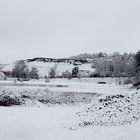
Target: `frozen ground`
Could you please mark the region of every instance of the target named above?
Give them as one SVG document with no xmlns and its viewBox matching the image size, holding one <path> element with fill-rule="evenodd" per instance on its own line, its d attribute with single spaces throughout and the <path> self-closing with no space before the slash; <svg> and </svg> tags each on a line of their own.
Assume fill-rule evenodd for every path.
<svg viewBox="0 0 140 140">
<path fill-rule="evenodd" d="M 41 87 L 30 87 L 29 85 L 34 83 L 37 84 L 41 84 L 45 81 L 35 81 L 27 82 L 28 86 L 1 86 L 0 89 L 1 94 L 7 95 L 10 97 L 22 100 L 24 104 L 18 106 L 4 107 L 0 107 L 0 140 L 138 140 L 140 136 L 139 131 L 140 131 L 139 108 L 140 92 L 128 87 L 129 86 L 118 85 L 118 79 L 84 79 L 76 80 L 56 79 L 47 84 L 52 84 L 53 86 Z M 96 83 L 104 80 L 108 83 L 104 85 Z M 68 85 L 68 87 L 58 87 L 55 85 Z M 41 97 L 44 100 L 40 100 Z M 47 105 L 49 102 L 49 106 Z"/>
</svg>

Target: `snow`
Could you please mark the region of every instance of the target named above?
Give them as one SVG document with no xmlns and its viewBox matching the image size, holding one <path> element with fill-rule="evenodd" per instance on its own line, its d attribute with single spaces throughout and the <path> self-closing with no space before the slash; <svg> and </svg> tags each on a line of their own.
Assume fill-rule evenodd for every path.
<svg viewBox="0 0 140 140">
<path fill-rule="evenodd" d="M 140 131 L 140 121 L 139 121 L 135 124 L 125 126 L 113 127 L 99 127 L 99 126 L 83 128 L 75 130 L 69 130 L 65 128 L 65 124 L 67 124 L 69 120 L 81 107 L 39 107 L 41 108 L 33 107 L 10 107 L 8 108 L 0 107 L 0 115 L 1 113 L 0 122 L 0 139 L 3 140 L 42 140 L 46 139 L 51 140 L 138 140 L 140 136 L 139 129 Z"/>
<path fill-rule="evenodd" d="M 87 107 L 80 112 L 77 113 L 77 117 L 78 121 L 79 119 L 81 120 L 78 125 L 81 127 L 84 127 L 92 125 L 93 126 L 97 125 L 104 126 L 120 126 L 130 124 L 137 121 L 140 117 L 140 97 L 139 93 L 135 92 L 124 96 L 125 95 L 116 95 L 110 96 L 100 97 L 94 101 L 91 105 Z"/>
<path fill-rule="evenodd" d="M 123 94 L 134 90 L 128 87 L 130 86 L 126 85 L 119 85 L 118 82 L 120 78 L 113 78 L 115 79 L 108 78 L 102 79 L 104 78 L 89 78 L 75 79 L 71 79 L 71 80 L 60 78 L 62 79 L 51 79 L 49 83 L 45 83 L 45 79 L 35 80 L 30 81 L 20 82 L 17 81 L 17 86 L 25 87 L 29 88 L 36 87 L 42 87 L 46 88 L 50 91 L 56 92 L 83 92 L 103 94 L 107 95 L 118 94 Z M 13 81 L 15 79 L 8 81 L 0 81 L 0 86 L 6 85 L 9 86 L 13 86 L 13 88 L 16 88 L 16 86 Z M 99 84 L 97 83 L 101 81 L 104 81 L 108 83 L 106 84 Z M 63 87 L 60 87 L 61 86 Z"/>
<path fill-rule="evenodd" d="M 24 99 L 25 103 L 19 106 L 4 107 L 0 106 L 0 140 L 42 140 L 46 139 L 51 140 L 138 140 L 140 136 L 139 132 L 140 130 L 139 110 L 140 91 L 130 87 L 122 85 L 118 85 L 120 79 L 104 79 L 99 78 L 95 79 L 74 79 L 70 80 L 66 79 L 54 79 L 49 82 L 51 83 L 44 83 L 44 80 L 34 81 L 25 82 L 26 85 L 22 86 L 15 85 L 9 86 L 2 86 L 1 83 L 9 84 L 13 84 L 13 81 L 0 81 L 0 93 L 4 93 L 9 96 Z M 47 105 L 37 99 L 40 98 L 45 98 L 49 99 L 55 105 Z M 46 84 L 46 87 L 30 86 L 33 84 Z M 72 100 L 78 102 L 75 104 L 71 104 L 63 105 L 67 102 Z M 83 122 L 95 122 L 90 125 L 83 125 L 82 126 Z M 88 102 L 83 102 L 83 97 L 90 99 Z M 97 84 L 101 81 L 105 81 L 108 84 Z M 69 87 L 57 87 L 57 85 L 66 85 Z M 59 105 L 54 102 L 56 101 L 63 101 Z M 20 98 L 24 95 L 30 98 Z M 116 114 L 116 118 L 114 115 L 110 118 L 110 114 Z M 112 102 L 109 104 L 107 103 Z"/>
</svg>

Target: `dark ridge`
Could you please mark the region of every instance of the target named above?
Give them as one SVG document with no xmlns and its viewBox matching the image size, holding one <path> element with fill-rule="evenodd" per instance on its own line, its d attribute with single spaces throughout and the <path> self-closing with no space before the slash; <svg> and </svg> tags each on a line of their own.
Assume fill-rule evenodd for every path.
<svg viewBox="0 0 140 140">
<path fill-rule="evenodd" d="M 36 57 L 38 58 L 28 59 L 25 61 L 30 62 L 36 62 L 34 61 L 39 62 L 45 62 L 43 63 L 48 62 L 52 62 L 61 63 L 61 62 L 73 64 L 80 64 L 78 65 L 82 64 L 89 63 L 89 61 L 85 59 L 78 59 L 80 60 L 74 59 L 64 59 L 66 58 L 61 59 L 47 58 L 42 58 Z"/>
</svg>

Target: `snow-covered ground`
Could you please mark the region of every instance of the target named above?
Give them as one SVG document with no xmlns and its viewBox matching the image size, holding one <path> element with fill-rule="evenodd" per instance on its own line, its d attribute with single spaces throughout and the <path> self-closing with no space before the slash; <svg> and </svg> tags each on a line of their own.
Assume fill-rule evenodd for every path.
<svg viewBox="0 0 140 140">
<path fill-rule="evenodd" d="M 42 87 L 46 88 L 50 91 L 56 92 L 88 92 L 102 94 L 106 95 L 113 94 L 122 94 L 126 93 L 131 90 L 134 90 L 128 87 L 132 86 L 130 85 L 119 85 L 119 81 L 123 82 L 126 79 L 116 78 L 90 78 L 74 79 L 68 80 L 70 79 L 66 79 L 60 78 L 62 79 L 51 79 L 49 83 L 45 83 L 45 79 L 35 80 L 27 81 L 23 82 L 19 82 L 17 81 L 16 83 L 19 89 L 20 88 L 31 88 Z M 14 87 L 13 88 L 17 88 L 13 81 L 15 80 L 13 79 L 9 79 L 11 80 L 1 81 L 0 82 L 0 86 L 6 85 L 9 86 L 9 85 Z M 98 84 L 98 82 L 106 82 L 106 84 Z M 13 87 L 9 87 L 11 88 Z"/>
<path fill-rule="evenodd" d="M 138 140 L 140 137 L 140 120 L 136 123 L 131 125 L 112 127 L 98 126 L 75 129 L 67 129 L 66 126 L 65 126 L 74 115 L 75 113 L 81 109 L 81 107 L 39 107 L 41 108 L 33 107 L 11 107 L 7 108 L 3 107 L 0 107 L 0 139 L 3 140 Z"/>
<path fill-rule="evenodd" d="M 50 81 L 50 83 L 45 83 L 48 86 L 44 87 L 37 86 L 39 84 L 44 84 L 44 81 L 45 80 L 25 82 L 28 85 L 20 86 L 2 86 L 1 83 L 13 83 L 13 81 L 8 82 L 6 81 L 0 81 L 0 93 L 12 97 L 16 97 L 24 102 L 19 106 L 4 107 L 0 106 L 0 140 L 67 140 L 138 140 L 140 137 L 139 130 L 140 132 L 139 108 L 140 110 L 140 91 L 137 90 L 128 86 L 118 84 L 121 79 L 102 79 L 99 78 L 95 79 L 75 79 L 71 80 L 63 79 L 55 79 Z M 107 82 L 107 84 L 97 84 L 102 81 Z M 56 85 L 66 85 L 63 87 Z M 46 106 L 48 103 L 53 105 Z M 31 86 L 32 84 L 36 84 L 36 86 Z M 47 104 L 45 103 L 47 98 Z"/>
</svg>

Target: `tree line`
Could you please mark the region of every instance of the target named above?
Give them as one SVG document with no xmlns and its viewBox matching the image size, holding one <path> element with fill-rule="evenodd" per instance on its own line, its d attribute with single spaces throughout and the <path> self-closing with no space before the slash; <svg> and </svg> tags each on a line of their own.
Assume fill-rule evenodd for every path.
<svg viewBox="0 0 140 140">
<path fill-rule="evenodd" d="M 21 61 L 18 61 L 12 70 L 12 74 L 11 72 L 12 77 L 26 79 L 39 79 L 39 76 L 38 71 L 36 67 L 31 67 L 33 68 L 29 69 L 24 60 L 19 60 Z"/>
<path fill-rule="evenodd" d="M 138 51 L 135 55 L 127 54 L 121 55 L 117 54 L 113 56 L 107 57 L 103 57 L 103 54 L 101 53 L 99 58 L 94 59 L 92 65 L 93 68 L 95 68 L 95 72 L 91 74 L 91 77 L 139 77 L 140 73 L 139 74 L 140 68 L 140 51 Z"/>
</svg>

